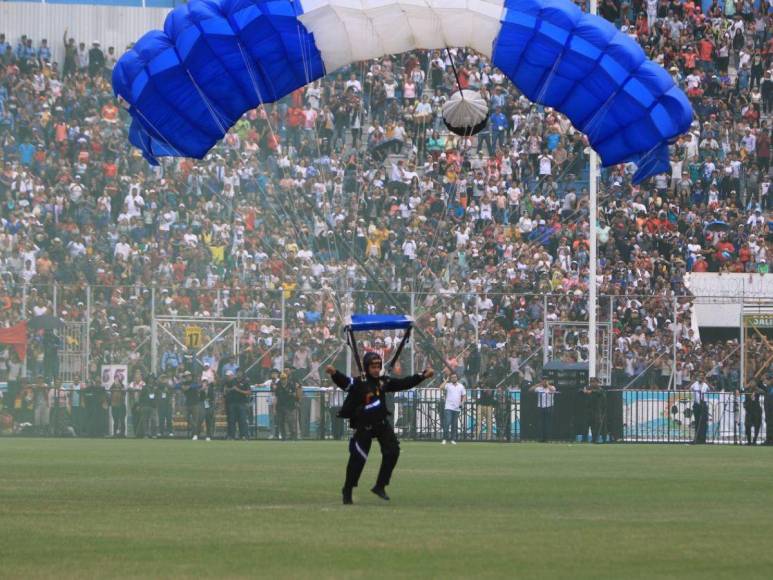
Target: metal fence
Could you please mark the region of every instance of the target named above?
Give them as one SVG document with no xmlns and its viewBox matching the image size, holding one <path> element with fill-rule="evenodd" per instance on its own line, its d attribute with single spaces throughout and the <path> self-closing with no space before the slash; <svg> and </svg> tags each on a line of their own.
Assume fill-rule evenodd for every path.
<svg viewBox="0 0 773 580">
<path fill-rule="evenodd" d="M 700 442 L 702 432 L 706 443 L 747 445 L 747 429 L 752 442 L 759 444 L 773 441 L 773 431 L 766 430 L 766 419 L 773 411 L 763 397 L 760 403 L 761 414 L 748 415 L 744 396 L 731 392 L 708 393 L 703 411 L 696 408 L 691 393 L 684 391 L 608 390 L 601 414 L 594 419 L 581 398 L 565 393 L 556 394 L 550 417 L 548 441 L 591 441 L 591 428 L 596 428 L 596 442 L 645 443 L 687 443 Z M 139 391 L 84 391 L 73 389 L 37 387 L 27 389 L 0 413 L 0 434 L 72 437 L 167 437 L 190 438 L 195 431 L 200 437 L 226 438 L 229 434 L 226 406 L 219 394 L 211 413 L 201 408 L 197 416 L 186 403 L 182 392 L 171 392 L 168 401 L 157 398 L 151 410 L 141 407 Z M 289 413 L 282 413 L 268 387 L 254 388 L 247 410 L 247 439 L 346 439 L 349 435 L 349 423 L 335 416 L 345 395 L 340 390 L 305 387 L 298 407 Z M 535 394 L 514 389 L 503 390 L 498 397 L 488 396 L 484 390 L 469 389 L 457 420 L 458 440 L 511 442 L 541 440 L 543 426 Z M 399 438 L 420 441 L 438 441 L 444 438 L 444 410 L 443 391 L 437 388 L 420 388 L 390 396 L 391 419 Z M 167 424 L 162 428 L 164 414 L 168 416 Z M 234 421 L 234 434 L 240 437 Z"/>
</svg>

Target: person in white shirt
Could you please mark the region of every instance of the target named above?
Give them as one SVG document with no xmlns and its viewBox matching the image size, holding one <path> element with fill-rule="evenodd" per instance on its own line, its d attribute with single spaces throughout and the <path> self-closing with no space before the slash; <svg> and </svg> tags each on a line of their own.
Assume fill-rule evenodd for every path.
<svg viewBox="0 0 773 580">
<path fill-rule="evenodd" d="M 548 379 L 543 379 L 537 384 L 528 390 L 537 394 L 537 405 L 540 417 L 540 441 L 547 442 L 550 437 L 552 422 L 552 417 L 554 405 L 554 401 L 556 390 L 555 386 L 549 384 Z"/>
<path fill-rule="evenodd" d="M 707 395 L 710 391 L 710 388 L 706 381 L 706 377 L 705 373 L 701 373 L 698 378 L 690 387 L 693 398 L 693 412 L 695 428 L 695 434 L 694 443 L 699 444 L 706 443 L 706 439 L 708 426 L 708 410 Z"/>
<path fill-rule="evenodd" d="M 466 398 L 466 391 L 464 385 L 458 381 L 458 376 L 455 374 L 451 374 L 447 383 L 443 386 L 445 398 L 443 429 L 443 437 L 442 444 L 446 444 L 449 439 L 455 445 L 458 439 L 458 420 L 460 412 Z"/>
</svg>

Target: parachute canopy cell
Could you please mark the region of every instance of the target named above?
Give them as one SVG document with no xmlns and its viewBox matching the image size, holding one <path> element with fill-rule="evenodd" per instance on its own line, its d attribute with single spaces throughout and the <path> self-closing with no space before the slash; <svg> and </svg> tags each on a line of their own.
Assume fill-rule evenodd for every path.
<svg viewBox="0 0 773 580">
<path fill-rule="evenodd" d="M 165 155 L 203 158 L 245 111 L 276 100 L 342 66 L 355 62 L 410 50 L 469 47 L 485 55 L 532 101 L 550 106 L 567 115 L 575 127 L 586 135 L 606 166 L 631 161 L 638 165 L 635 182 L 668 169 L 668 143 L 689 128 L 693 114 L 688 100 L 665 70 L 647 58 L 638 44 L 602 18 L 581 12 L 570 0 L 192 0 L 177 7 L 166 18 L 164 30 L 147 32 L 119 61 L 113 72 L 113 89 L 128 105 L 133 120 L 129 138 L 152 164 Z"/>
<path fill-rule="evenodd" d="M 358 332 L 363 331 L 371 331 L 401 329 L 405 330 L 412 327 L 413 323 L 413 319 L 409 316 L 401 315 L 376 314 L 372 315 L 362 314 L 353 314 L 347 322 L 345 326 L 345 330 Z"/>
</svg>

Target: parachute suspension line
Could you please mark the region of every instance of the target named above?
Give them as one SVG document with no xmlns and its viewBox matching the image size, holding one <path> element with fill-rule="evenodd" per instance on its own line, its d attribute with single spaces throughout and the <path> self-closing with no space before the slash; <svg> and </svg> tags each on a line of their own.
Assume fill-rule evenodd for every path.
<svg viewBox="0 0 773 580">
<path fill-rule="evenodd" d="M 211 103 L 209 99 L 200 87 L 188 69 L 185 69 L 187 74 L 193 85 L 196 89 L 200 97 L 207 107 L 212 117 L 224 135 L 229 131 L 222 122 L 217 111 Z"/>
<path fill-rule="evenodd" d="M 353 250 L 350 244 L 342 237 L 342 243 L 348 246 L 350 251 L 350 255 L 360 267 L 366 275 L 374 284 L 380 293 L 394 306 L 399 309 L 403 307 L 393 296 L 380 279 Z M 418 327 L 414 327 L 416 332 L 421 339 L 422 343 L 427 349 L 431 353 L 440 360 L 444 367 L 448 368 L 451 372 L 455 372 L 455 369 L 451 367 L 444 355 L 438 351 L 427 334 Z M 313 203 L 303 198 L 315 214 L 319 215 L 320 211 Z M 334 232 L 333 236 L 338 236 L 338 232 Z"/>
<path fill-rule="evenodd" d="M 309 43 L 303 39 L 298 9 L 296 4 L 296 0 L 290 0 L 295 14 L 296 26 L 299 46 L 301 50 L 302 64 L 303 62 L 305 81 L 305 86 L 310 83 L 311 75 L 311 67 L 309 55 L 310 51 Z"/>
<path fill-rule="evenodd" d="M 265 101 L 258 86 L 250 60 L 246 56 L 240 42 L 239 45 L 242 57 L 250 73 L 250 78 L 261 105 L 266 116 L 266 123 L 273 140 L 278 143 L 277 136 L 272 124 L 270 115 L 267 110 Z M 299 219 L 297 215 L 293 216 L 297 219 L 293 219 L 287 212 L 275 194 L 275 201 L 282 211 L 285 216 L 292 224 L 296 239 L 304 241 L 307 247 L 311 245 L 308 240 L 304 240 L 300 233 L 296 220 Z M 277 219 L 281 222 L 282 220 L 280 215 L 271 199 L 266 194 L 266 200 Z M 338 312 L 339 319 L 343 320 L 343 316 L 337 304 L 334 304 Z M 280 256 L 285 264 L 289 267 L 292 266 L 285 257 Z M 285 177 L 288 177 L 288 172 L 286 167 L 281 167 Z M 328 239 L 328 246 L 331 253 L 333 249 Z M 300 38 L 300 28 L 299 30 L 299 40 Z M 307 81 L 309 77 L 307 74 Z"/>
<path fill-rule="evenodd" d="M 573 37 L 571 33 L 568 37 L 559 54 L 555 60 L 547 76 L 541 86 L 536 101 L 542 101 L 543 97 L 545 96 L 554 76 L 556 76 L 558 68 L 560 65 L 563 58 L 566 53 L 569 43 Z M 570 93 L 567 91 L 566 95 Z M 566 100 L 567 96 L 564 97 Z"/>
<path fill-rule="evenodd" d="M 244 48 L 241 42 L 237 39 L 237 46 L 238 46 L 247 71 L 248 71 L 250 81 L 254 91 L 262 107 L 265 101 L 262 95 L 257 81 L 256 74 L 252 60 L 245 54 Z M 263 75 L 270 83 L 271 79 L 269 75 Z"/>
<path fill-rule="evenodd" d="M 352 350 L 353 358 L 358 368 L 361 377 L 365 378 L 365 372 L 362 366 L 362 362 L 358 352 L 356 340 L 354 336 L 354 331 L 350 329 L 346 331 L 347 336 L 346 340 L 347 344 L 350 348 Z"/>
<path fill-rule="evenodd" d="M 450 51 L 449 47 L 445 45 L 445 50 L 447 54 L 456 80 L 458 91 L 462 100 L 465 100 L 464 94 L 461 86 L 459 77 L 458 72 L 456 68 L 453 56 Z"/>
<path fill-rule="evenodd" d="M 142 118 L 162 139 L 174 152 L 178 156 L 182 157 L 183 155 L 173 144 L 169 142 L 165 135 L 158 129 L 153 122 L 145 116 L 141 109 L 137 108 L 133 108 Z M 148 152 L 152 154 L 152 150 Z"/>
<path fill-rule="evenodd" d="M 269 115 L 265 107 L 265 101 L 260 90 L 252 63 L 245 53 L 242 43 L 237 40 L 237 45 L 239 48 L 241 56 L 245 64 L 254 91 L 266 115 L 267 123 L 274 139 L 276 138 L 271 127 Z M 295 219 L 289 216 L 277 196 L 276 202 L 282 211 L 286 220 L 290 222 L 296 233 L 296 238 L 303 239 Z M 282 220 L 267 194 L 266 198 L 272 210 L 280 221 Z"/>
</svg>

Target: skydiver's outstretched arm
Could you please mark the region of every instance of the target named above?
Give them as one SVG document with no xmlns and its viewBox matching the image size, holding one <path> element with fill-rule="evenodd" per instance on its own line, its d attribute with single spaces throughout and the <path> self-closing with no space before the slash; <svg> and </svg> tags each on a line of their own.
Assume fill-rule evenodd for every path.
<svg viewBox="0 0 773 580">
<path fill-rule="evenodd" d="M 387 392 L 391 392 L 408 390 L 416 386 L 426 379 L 430 378 L 434 375 L 434 371 L 431 369 L 426 369 L 421 373 L 402 378 L 390 378 L 385 385 L 384 390 Z"/>
<path fill-rule="evenodd" d="M 347 391 L 353 383 L 353 379 L 345 375 L 330 365 L 325 368 L 325 372 L 330 375 L 331 379 L 337 386 L 343 390 Z"/>
</svg>

